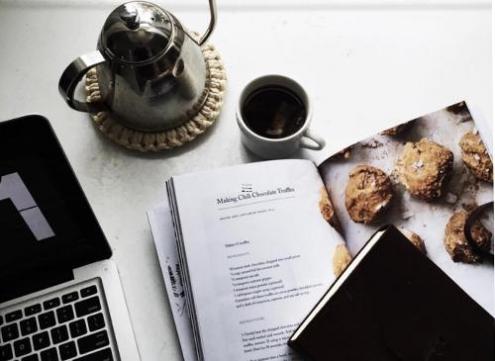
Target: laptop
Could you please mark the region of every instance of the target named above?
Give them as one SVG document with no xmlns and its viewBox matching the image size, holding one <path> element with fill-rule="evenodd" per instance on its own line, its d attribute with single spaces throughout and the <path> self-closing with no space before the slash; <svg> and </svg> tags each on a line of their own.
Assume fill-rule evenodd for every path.
<svg viewBox="0 0 495 361">
<path fill-rule="evenodd" d="M 112 251 L 48 121 L 41 116 L 33 115 L 0 123 L 0 361 L 12 360 L 19 361 L 135 361 L 140 360 L 117 269 L 111 259 Z"/>
</svg>

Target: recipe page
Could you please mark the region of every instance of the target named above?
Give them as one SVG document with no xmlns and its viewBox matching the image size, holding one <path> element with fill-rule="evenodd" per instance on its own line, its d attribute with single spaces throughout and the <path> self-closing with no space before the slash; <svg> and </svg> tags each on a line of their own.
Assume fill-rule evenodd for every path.
<svg viewBox="0 0 495 361">
<path fill-rule="evenodd" d="M 322 205 L 327 198 L 323 183 L 314 164 L 303 160 L 283 160 L 255 163 L 177 177 L 173 181 L 190 283 L 204 358 L 208 361 L 223 361 L 300 360 L 287 346 L 289 336 L 335 279 L 333 268 L 334 252 L 344 243 L 338 232 L 327 222 Z"/>
</svg>

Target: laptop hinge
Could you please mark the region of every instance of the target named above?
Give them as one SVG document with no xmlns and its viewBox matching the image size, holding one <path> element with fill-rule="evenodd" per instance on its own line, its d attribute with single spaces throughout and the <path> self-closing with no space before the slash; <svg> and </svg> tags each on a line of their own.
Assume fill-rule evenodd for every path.
<svg viewBox="0 0 495 361">
<path fill-rule="evenodd" d="M 4 302 L 55 286 L 62 283 L 74 280 L 73 270 L 69 269 L 66 270 L 62 269 L 48 269 L 41 271 L 39 270 L 31 272 L 28 274 L 19 274 L 8 279 L 0 280 L 0 303 Z"/>
</svg>

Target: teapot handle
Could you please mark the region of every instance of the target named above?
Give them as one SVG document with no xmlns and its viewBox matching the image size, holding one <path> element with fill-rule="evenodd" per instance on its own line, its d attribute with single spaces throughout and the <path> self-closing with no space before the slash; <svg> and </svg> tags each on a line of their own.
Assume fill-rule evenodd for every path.
<svg viewBox="0 0 495 361">
<path fill-rule="evenodd" d="M 210 22 L 206 31 L 197 42 L 199 46 L 201 46 L 206 42 L 213 32 L 216 25 L 217 19 L 217 11 L 216 0 L 209 0 L 210 16 Z M 195 38 L 190 37 L 193 39 Z"/>
<path fill-rule="evenodd" d="M 76 100 L 74 97 L 74 93 L 78 83 L 79 83 L 88 70 L 97 65 L 106 61 L 99 51 L 95 51 L 81 56 L 74 60 L 63 72 L 59 81 L 59 91 L 62 96 L 70 107 L 76 110 L 85 112 L 94 113 L 105 110 L 103 103 L 92 103 Z"/>
</svg>

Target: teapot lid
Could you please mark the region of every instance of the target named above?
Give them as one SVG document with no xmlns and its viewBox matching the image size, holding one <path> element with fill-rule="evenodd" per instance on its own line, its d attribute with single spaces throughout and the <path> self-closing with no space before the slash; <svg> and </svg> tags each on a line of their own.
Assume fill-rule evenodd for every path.
<svg viewBox="0 0 495 361">
<path fill-rule="evenodd" d="M 173 29 L 172 20 L 167 12 L 155 5 L 144 1 L 133 1 L 122 5 L 116 8 L 109 16 L 106 21 L 100 34 L 99 49 L 107 58 L 120 62 L 129 63 L 139 63 L 151 60 L 166 51 L 172 36 Z"/>
</svg>

